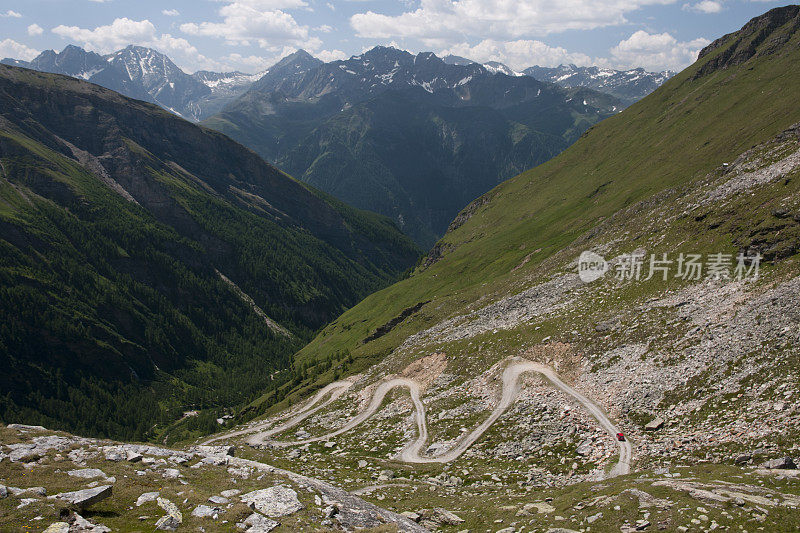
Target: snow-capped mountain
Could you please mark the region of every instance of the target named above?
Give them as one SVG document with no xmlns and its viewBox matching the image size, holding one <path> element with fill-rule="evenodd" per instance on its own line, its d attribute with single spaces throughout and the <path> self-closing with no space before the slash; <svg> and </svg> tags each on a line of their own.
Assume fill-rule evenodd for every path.
<svg viewBox="0 0 800 533">
<path fill-rule="evenodd" d="M 619 98 L 627 104 L 631 104 L 654 91 L 676 73 L 671 71 L 649 72 L 642 68 L 633 69 L 622 71 L 612 69 L 595 67 L 579 67 L 575 65 L 562 65 L 553 68 L 534 66 L 527 69 L 523 73 L 539 80 L 551 82 L 568 88 L 581 87 L 589 88 L 610 94 Z"/>
<path fill-rule="evenodd" d="M 210 94 L 212 90 L 205 84 L 184 72 L 165 55 L 148 48 L 137 46 L 129 46 L 105 57 L 108 67 L 90 78 L 91 81 L 125 94 L 127 88 L 132 85 L 143 89 L 151 97 L 152 101 L 185 118 L 200 119 L 192 110 L 190 104 Z"/>
<path fill-rule="evenodd" d="M 299 69 L 297 61 L 305 59 L 295 54 L 294 61 L 284 64 L 280 75 L 268 74 L 253 85 L 249 93 L 258 93 L 273 100 L 283 98 L 299 101 L 337 103 L 336 111 L 349 107 L 387 90 L 422 91 L 435 96 L 444 105 L 487 105 L 496 107 L 552 93 L 557 87 L 525 76 L 494 76 L 503 69 L 495 65 L 486 66 L 475 63 L 464 65 L 448 64 L 430 51 L 414 55 L 406 51 L 380 46 L 352 58 L 326 63 L 318 62 L 312 69 L 308 64 Z M 287 69 L 297 69 L 293 75 L 284 75 Z M 586 105 L 595 105 L 588 101 Z"/>
<path fill-rule="evenodd" d="M 322 65 L 322 61 L 312 56 L 304 50 L 299 50 L 282 59 L 277 63 L 264 72 L 252 86 L 252 91 L 274 91 L 281 87 L 285 88 L 290 87 L 299 82 L 305 75 L 309 71 Z"/>
<path fill-rule="evenodd" d="M 199 121 L 221 110 L 225 105 L 245 92 L 261 76 L 238 72 L 220 73 L 200 71 L 190 75 L 181 70 L 169 57 L 153 49 L 132 45 L 106 56 L 102 56 L 73 45 L 69 45 L 60 53 L 50 50 L 45 51 L 29 62 L 5 58 L 1 63 L 79 78 L 109 88 L 127 96 L 157 104 L 189 120 Z"/>
<path fill-rule="evenodd" d="M 523 76 L 524 73 L 515 71 L 506 65 L 502 63 L 494 61 L 483 63 L 483 67 L 493 74 L 504 74 L 510 76 Z"/>
<path fill-rule="evenodd" d="M 201 120 L 218 112 L 226 105 L 245 93 L 264 73 L 249 74 L 236 71 L 232 72 L 220 73 L 209 71 L 198 71 L 191 75 L 196 80 L 203 84 L 210 89 L 210 93 L 188 104 L 189 112 L 194 120 Z"/>
<path fill-rule="evenodd" d="M 482 64 L 489 72 L 517 76 L 527 75 L 538 80 L 557 84 L 566 88 L 577 88 L 581 87 L 595 90 L 609 94 L 620 99 L 625 105 L 629 105 L 651 93 L 676 73 L 672 71 L 650 72 L 642 68 L 629 69 L 624 71 L 597 67 L 579 67 L 573 64 L 550 67 L 532 66 L 521 72 L 515 71 L 503 63 L 493 61 Z M 469 59 L 459 56 L 449 55 L 442 58 L 446 64 L 463 66 L 478 63 Z"/>
<path fill-rule="evenodd" d="M 60 54 L 52 50 L 46 50 L 26 65 L 21 65 L 36 70 L 67 75 L 81 79 L 88 80 L 96 74 L 107 67 L 106 62 L 102 56 L 93 52 L 88 52 L 81 48 L 73 45 L 68 45 Z"/>
</svg>

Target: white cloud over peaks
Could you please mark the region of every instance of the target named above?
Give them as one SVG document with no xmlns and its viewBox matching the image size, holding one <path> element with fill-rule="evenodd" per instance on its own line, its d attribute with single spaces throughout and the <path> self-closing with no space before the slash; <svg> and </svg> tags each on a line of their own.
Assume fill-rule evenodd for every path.
<svg viewBox="0 0 800 533">
<path fill-rule="evenodd" d="M 669 4 L 676 0 L 571 0 L 555 2 L 551 0 L 421 0 L 420 6 L 415 10 L 392 16 L 369 11 L 353 15 L 349 21 L 359 37 L 374 38 L 406 37 L 436 40 L 446 39 L 453 43 L 463 41 L 465 36 L 483 39 L 511 40 L 536 35 L 544 35 L 571 30 L 585 30 L 626 23 L 625 15 L 646 5 Z"/>
<path fill-rule="evenodd" d="M 2 13 L 0 13 L 0 17 L 5 18 L 21 18 L 22 16 L 21 14 L 15 11 L 11 10 L 7 10 L 6 12 Z"/>
<path fill-rule="evenodd" d="M 213 22 L 185 23 L 180 26 L 181 31 L 188 34 L 225 39 L 228 43 L 236 45 L 249 45 L 256 42 L 262 48 L 273 51 L 287 45 L 315 49 L 321 47 L 321 42 L 318 38 L 309 36 L 309 28 L 298 23 L 293 16 L 281 9 L 304 7 L 308 4 L 301 0 L 236 0 L 228 3 L 219 9 L 219 14 L 222 18 L 222 22 Z"/>
<path fill-rule="evenodd" d="M 38 55 L 39 51 L 11 39 L 6 39 L 0 42 L 0 58 L 11 58 L 29 61 Z"/>
<path fill-rule="evenodd" d="M 723 8 L 722 3 L 714 0 L 704 0 L 697 3 L 693 4 L 688 3 L 683 5 L 682 9 L 687 11 L 691 11 L 708 14 L 712 14 L 721 12 Z"/>
<path fill-rule="evenodd" d="M 33 36 L 37 36 L 41 35 L 45 32 L 44 31 L 42 27 L 35 23 L 33 24 L 32 24 L 27 27 L 27 31 L 28 35 Z"/>
<path fill-rule="evenodd" d="M 103 53 L 110 53 L 131 44 L 154 48 L 168 55 L 179 65 L 185 65 L 193 69 L 214 67 L 216 63 L 203 56 L 194 46 L 185 39 L 167 34 L 160 34 L 155 27 L 148 19 L 137 21 L 126 18 L 117 18 L 109 25 L 101 26 L 91 29 L 61 25 L 52 29 L 53 33 L 77 43 L 88 49 Z"/>
<path fill-rule="evenodd" d="M 180 14 L 178 10 L 176 9 L 164 9 L 163 11 L 162 9 L 162 14 L 166 16 L 179 16 Z"/>
<path fill-rule="evenodd" d="M 454 45 L 442 51 L 440 55 L 452 54 L 462 56 L 483 63 L 491 61 L 497 61 L 503 63 L 516 70 L 522 70 L 533 65 L 546 66 L 554 66 L 572 63 L 583 66 L 595 64 L 592 58 L 585 54 L 579 53 L 572 53 L 561 47 L 552 47 L 540 41 L 532 40 L 501 41 L 486 39 L 474 46 L 464 43 Z"/>
<path fill-rule="evenodd" d="M 703 38 L 698 38 L 691 41 L 681 42 L 668 33 L 652 34 L 639 30 L 610 50 L 611 56 L 610 62 L 615 66 L 625 68 L 640 66 L 650 70 L 680 70 L 695 61 L 700 50 L 711 42 Z"/>
<path fill-rule="evenodd" d="M 336 49 L 331 50 L 322 50 L 314 53 L 313 55 L 324 62 L 329 62 L 346 59 L 350 56 L 343 51 Z"/>
</svg>

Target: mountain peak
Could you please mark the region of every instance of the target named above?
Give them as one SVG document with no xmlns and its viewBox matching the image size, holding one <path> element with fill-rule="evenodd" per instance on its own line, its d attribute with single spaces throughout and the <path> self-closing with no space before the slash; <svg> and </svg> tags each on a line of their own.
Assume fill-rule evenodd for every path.
<svg viewBox="0 0 800 533">
<path fill-rule="evenodd" d="M 296 69 L 308 69 L 323 63 L 321 60 L 313 56 L 303 49 L 300 49 L 288 55 L 269 68 L 267 72 L 273 72 L 277 69 L 281 69 L 290 66 L 294 67 Z"/>
</svg>

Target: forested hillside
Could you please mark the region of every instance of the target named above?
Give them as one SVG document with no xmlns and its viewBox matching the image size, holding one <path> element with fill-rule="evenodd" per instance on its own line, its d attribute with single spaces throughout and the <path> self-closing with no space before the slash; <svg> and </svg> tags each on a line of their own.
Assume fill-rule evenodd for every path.
<svg viewBox="0 0 800 533">
<path fill-rule="evenodd" d="M 420 251 L 387 219 L 357 211 L 297 182 L 222 135 L 188 123 L 158 108 L 75 79 L 0 65 L 0 358 L 4 371 L 0 377 L 0 418 L 6 421 L 24 420 L 83 433 L 135 439 L 152 438 L 188 410 L 228 406 L 243 402 L 259 391 L 290 380 L 289 357 L 318 329 L 362 297 L 388 283 L 415 262 Z M 187 421 L 208 431 L 216 424 L 209 411 Z"/>
</svg>

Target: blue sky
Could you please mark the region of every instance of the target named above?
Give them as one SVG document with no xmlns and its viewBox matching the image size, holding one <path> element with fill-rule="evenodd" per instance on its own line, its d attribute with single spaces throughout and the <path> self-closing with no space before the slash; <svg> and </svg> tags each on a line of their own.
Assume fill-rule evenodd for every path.
<svg viewBox="0 0 800 533">
<path fill-rule="evenodd" d="M 27 59 L 48 48 L 59 50 L 71 43 L 105 54 L 131 44 L 150 46 L 167 54 L 188 73 L 200 69 L 258 72 L 300 47 L 326 61 L 348 57 L 378 45 L 391 45 L 414 52 L 425 51 L 462 55 L 480 61 L 499 60 L 518 70 L 534 64 L 552 66 L 562 63 L 591 64 L 621 68 L 642 66 L 650 70 L 681 69 L 694 61 L 698 50 L 715 38 L 740 28 L 748 19 L 787 2 L 739 0 L 465 0 L 136 0 L 0 0 L 0 56 Z"/>
</svg>

